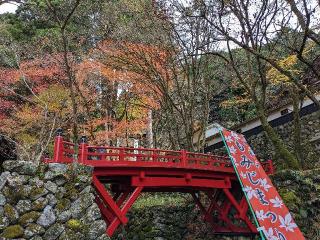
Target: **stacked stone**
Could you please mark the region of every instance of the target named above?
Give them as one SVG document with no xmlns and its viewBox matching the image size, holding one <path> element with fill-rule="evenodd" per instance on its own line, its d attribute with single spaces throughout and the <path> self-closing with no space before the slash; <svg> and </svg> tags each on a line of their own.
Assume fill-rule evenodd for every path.
<svg viewBox="0 0 320 240">
<path fill-rule="evenodd" d="M 0 176 L 0 239 L 30 239 L 37 240 L 46 239 L 50 240 L 59 239 L 110 239 L 105 234 L 106 224 L 101 218 L 100 210 L 94 201 L 93 190 L 91 186 L 91 173 L 92 169 L 88 167 L 67 165 L 54 163 L 37 165 L 31 162 L 17 161 L 4 161 L 3 166 L 4 171 Z"/>
<path fill-rule="evenodd" d="M 128 213 L 129 221 L 125 228 L 113 239 L 120 240 L 124 239 L 137 240 L 151 239 L 158 240 L 205 240 L 248 240 L 253 238 L 232 237 L 232 238 L 221 236 L 222 235 L 216 236 L 212 234 L 212 228 L 203 221 L 203 216 L 198 208 L 195 207 L 191 199 L 190 203 L 175 205 L 149 206 L 141 208 L 133 208 L 131 212 Z"/>
<path fill-rule="evenodd" d="M 295 221 L 303 233 L 306 239 L 319 240 L 320 238 L 320 231 L 319 233 L 320 225 L 320 169 L 315 169 L 313 170 L 302 171 L 284 170 L 278 172 L 272 176 L 272 180 L 283 200 L 286 205 L 289 209 L 292 214 Z"/>
<path fill-rule="evenodd" d="M 304 167 L 312 169 L 313 168 L 319 168 L 320 166 L 319 156 L 320 152 L 320 126 L 319 111 L 302 117 L 301 120 L 301 135 L 302 145 L 304 150 L 301 154 L 305 160 Z M 259 133 L 259 134 L 248 137 L 247 140 L 250 145 L 253 149 L 259 160 L 264 161 L 270 159 L 272 159 L 279 169 L 281 169 L 281 165 L 283 161 L 276 156 L 276 153 L 272 144 L 264 132 Z M 294 126 L 292 121 L 276 127 L 274 129 L 281 138 L 286 144 L 291 152 L 293 152 L 294 145 L 295 141 L 294 136 Z M 222 147 L 213 151 L 214 154 L 223 155 L 227 154 L 225 149 L 226 148 Z"/>
<path fill-rule="evenodd" d="M 313 142 L 312 140 L 320 136 L 320 126 L 319 111 L 312 114 L 305 116 L 301 118 L 301 137 L 304 150 L 306 150 L 302 154 L 304 158 L 312 162 L 309 167 L 314 168 L 315 166 L 320 167 L 320 163 L 318 157 L 320 153 L 320 148 L 316 146 L 319 145 L 319 140 Z M 275 152 L 271 143 L 267 138 L 263 132 L 259 134 L 252 136 L 248 139 L 249 143 L 251 144 L 259 158 L 263 160 L 270 159 L 276 159 Z M 274 128 L 279 135 L 292 150 L 295 141 L 294 136 L 294 126 L 292 121 Z"/>
</svg>

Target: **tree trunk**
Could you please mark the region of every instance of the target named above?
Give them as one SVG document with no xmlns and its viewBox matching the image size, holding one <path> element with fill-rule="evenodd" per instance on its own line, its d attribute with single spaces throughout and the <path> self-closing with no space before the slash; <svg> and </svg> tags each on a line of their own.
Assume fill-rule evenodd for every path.
<svg viewBox="0 0 320 240">
<path fill-rule="evenodd" d="M 296 88 L 294 87 L 291 92 L 291 97 L 293 101 L 293 122 L 294 130 L 293 128 L 294 144 L 294 148 L 296 156 L 299 161 L 301 166 L 303 167 L 303 156 L 302 151 L 303 153 L 301 138 L 301 123 L 300 116 L 299 111 L 300 113 L 299 100 L 299 95 Z"/>
<path fill-rule="evenodd" d="M 148 119 L 147 136 L 147 140 L 148 146 L 149 148 L 153 148 L 153 123 L 152 110 L 148 110 Z"/>
<path fill-rule="evenodd" d="M 285 162 L 286 166 L 292 169 L 299 169 L 300 167 L 299 163 L 297 159 L 288 149 L 269 123 L 265 114 L 265 112 L 261 106 L 257 107 L 258 112 L 261 122 L 263 128 L 267 135 L 269 139 L 272 143 L 274 147 L 276 152 Z"/>
<path fill-rule="evenodd" d="M 65 69 L 68 79 L 68 87 L 70 91 L 70 95 L 72 108 L 73 131 L 72 130 L 73 136 L 73 142 L 77 144 L 78 138 L 78 118 L 77 116 L 78 112 L 78 108 L 76 98 L 76 94 L 74 90 L 74 75 L 72 72 L 71 65 L 70 67 L 68 56 L 68 41 L 63 30 L 62 30 L 61 34 L 63 42 L 63 46 L 64 54 L 63 52 L 64 58 Z"/>
</svg>

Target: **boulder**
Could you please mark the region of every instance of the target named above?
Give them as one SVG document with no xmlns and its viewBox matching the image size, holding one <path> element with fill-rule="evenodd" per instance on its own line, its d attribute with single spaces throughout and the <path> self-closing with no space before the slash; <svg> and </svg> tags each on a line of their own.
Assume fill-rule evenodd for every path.
<svg viewBox="0 0 320 240">
<path fill-rule="evenodd" d="M 105 233 L 106 225 L 106 223 L 102 220 L 98 220 L 91 224 L 86 235 L 86 239 L 93 240 L 97 239 L 99 237 Z"/>
<path fill-rule="evenodd" d="M 66 173 L 68 169 L 68 166 L 65 164 L 54 163 L 50 163 L 49 166 L 49 172 L 48 170 L 45 174 L 45 179 L 50 180 L 60 176 L 64 176 Z"/>
<path fill-rule="evenodd" d="M 37 235 L 42 235 L 45 231 L 45 229 L 41 226 L 37 224 L 32 223 L 30 224 L 26 227 L 26 228 L 24 232 L 24 237 L 27 239 L 29 239 Z"/>
<path fill-rule="evenodd" d="M 18 211 L 11 205 L 9 204 L 5 204 L 4 207 L 4 215 L 8 218 L 10 223 L 13 224 L 15 224 L 17 221 L 19 217 Z"/>
<path fill-rule="evenodd" d="M 48 200 L 48 204 L 53 207 L 57 204 L 57 200 L 55 196 L 56 195 L 51 194 L 47 194 L 46 197 Z"/>
<path fill-rule="evenodd" d="M 37 235 L 33 237 L 29 240 L 42 240 L 44 239 L 40 236 Z"/>
<path fill-rule="evenodd" d="M 48 227 L 53 224 L 55 223 L 56 219 L 55 213 L 50 205 L 49 205 L 45 207 L 43 212 L 37 221 L 37 225 L 38 224 L 44 227 Z"/>
<path fill-rule="evenodd" d="M 57 191 L 57 185 L 54 183 L 50 181 L 47 181 L 44 185 L 45 188 L 49 191 L 53 193 L 56 193 Z"/>
<path fill-rule="evenodd" d="M 73 218 L 81 218 L 85 213 L 87 208 L 91 206 L 94 202 L 94 197 L 92 193 L 86 193 L 82 195 L 79 198 L 71 204 L 70 210 Z"/>
<path fill-rule="evenodd" d="M 46 195 L 48 193 L 48 189 L 47 191 L 44 187 L 39 187 L 41 188 L 34 186 L 31 191 L 30 193 L 30 197 L 32 200 L 36 200 L 41 197 Z"/>
<path fill-rule="evenodd" d="M 92 222 L 102 217 L 101 216 L 100 210 L 96 203 L 93 203 L 87 210 L 85 215 L 84 218 L 86 221 L 91 222 Z"/>
<path fill-rule="evenodd" d="M 75 230 L 69 229 L 67 229 L 60 235 L 59 240 L 66 240 L 64 239 L 73 240 L 82 240 L 86 239 L 82 233 L 74 231 Z"/>
<path fill-rule="evenodd" d="M 68 221 L 71 217 L 71 212 L 69 210 L 65 210 L 67 211 L 64 211 L 57 215 L 58 217 L 58 219 L 57 220 L 62 223 L 64 223 Z"/>
<path fill-rule="evenodd" d="M 22 215 L 19 219 L 19 224 L 23 226 L 27 226 L 29 223 L 33 223 L 37 221 L 40 216 L 40 213 L 35 211 L 31 211 L 31 212 L 26 213 Z"/>
<path fill-rule="evenodd" d="M 0 192 L 0 206 L 2 206 L 6 204 L 6 197 L 2 194 Z"/>
<path fill-rule="evenodd" d="M 7 182 L 10 187 L 14 187 L 22 185 L 28 182 L 28 181 L 30 177 L 31 176 L 26 175 L 22 175 L 15 172 L 14 172 L 9 176 L 8 177 Z"/>
<path fill-rule="evenodd" d="M 22 227 L 19 225 L 11 225 L 4 229 L 3 234 L 2 232 L 1 237 L 10 239 L 14 238 L 18 238 L 23 236 L 24 232 Z"/>
<path fill-rule="evenodd" d="M 10 223 L 8 218 L 6 216 L 0 215 L 0 230 L 4 230 L 5 228 L 9 226 Z"/>
<path fill-rule="evenodd" d="M 20 213 L 18 214 L 23 214 L 31 210 L 31 201 L 29 200 L 19 200 L 16 206 L 17 210 Z"/>
<path fill-rule="evenodd" d="M 47 198 L 41 197 L 39 198 L 32 203 L 32 209 L 36 211 L 42 211 L 48 204 L 49 200 Z"/>
<path fill-rule="evenodd" d="M 10 161 L 5 161 L 3 164 L 3 168 L 8 171 L 20 173 L 18 174 L 33 175 L 36 173 L 36 172 L 38 168 L 38 164 L 28 161 L 24 161 L 8 160 Z"/>
<path fill-rule="evenodd" d="M 61 224 L 57 223 L 53 225 L 45 232 L 45 233 L 43 237 L 46 240 L 54 240 L 59 238 L 59 237 L 65 229 L 65 227 Z"/>
<path fill-rule="evenodd" d="M 39 177 L 33 177 L 35 178 L 30 178 L 29 183 L 30 185 L 38 187 L 38 188 L 43 187 L 44 183 Z"/>
<path fill-rule="evenodd" d="M 6 183 L 9 176 L 10 176 L 10 172 L 6 171 L 7 172 L 2 172 L 0 176 L 0 191 L 2 190 Z"/>
</svg>

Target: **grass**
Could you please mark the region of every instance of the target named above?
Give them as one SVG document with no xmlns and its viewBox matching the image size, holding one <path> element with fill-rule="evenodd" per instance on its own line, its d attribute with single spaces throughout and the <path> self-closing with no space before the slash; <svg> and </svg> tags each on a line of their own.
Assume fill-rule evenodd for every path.
<svg viewBox="0 0 320 240">
<path fill-rule="evenodd" d="M 138 209 L 147 207 L 160 206 L 181 206 L 186 204 L 188 198 L 186 194 L 170 193 L 157 193 L 153 194 L 149 193 L 143 193 L 141 197 L 137 200 L 133 206 L 134 209 Z"/>
</svg>

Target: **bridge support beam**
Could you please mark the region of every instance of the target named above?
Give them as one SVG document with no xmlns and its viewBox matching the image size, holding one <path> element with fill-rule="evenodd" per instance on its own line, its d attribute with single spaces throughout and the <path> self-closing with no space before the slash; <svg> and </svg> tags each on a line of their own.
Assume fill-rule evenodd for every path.
<svg viewBox="0 0 320 240">
<path fill-rule="evenodd" d="M 191 193 L 192 196 L 196 204 L 199 208 L 204 217 L 204 221 L 208 223 L 212 228 L 215 234 L 234 234 L 234 233 L 246 235 L 256 234 L 257 232 L 256 227 L 252 223 L 248 216 L 248 205 L 246 201 L 244 195 L 241 199 L 239 203 L 229 189 L 226 188 L 222 189 L 216 189 L 215 192 L 210 191 L 206 191 L 207 199 L 209 202 L 208 207 L 205 207 L 205 205 L 195 193 Z M 238 213 L 235 215 L 233 214 L 234 219 L 240 220 L 241 224 L 239 225 L 234 223 L 234 220 L 230 219 L 230 212 L 232 208 Z M 217 216 L 217 217 L 212 216 L 215 211 Z M 222 193 L 226 197 L 221 198 Z"/>
<path fill-rule="evenodd" d="M 220 188 L 231 188 L 231 183 L 229 178 L 226 178 L 223 180 L 198 179 L 188 178 L 164 177 L 145 177 L 141 178 L 140 176 L 138 177 L 132 177 L 131 182 L 132 186 L 156 187 L 192 187 L 213 188 L 215 189 Z"/>
<path fill-rule="evenodd" d="M 124 224 L 125 225 L 128 221 L 126 214 L 132 206 L 140 194 L 144 187 L 135 187 L 133 191 L 129 190 L 120 194 L 117 193 L 116 195 L 112 197 L 103 184 L 102 184 L 97 176 L 93 175 L 93 184 L 97 192 L 96 201 L 99 207 L 104 218 L 108 224 L 106 232 L 111 237 L 120 224 Z"/>
</svg>

